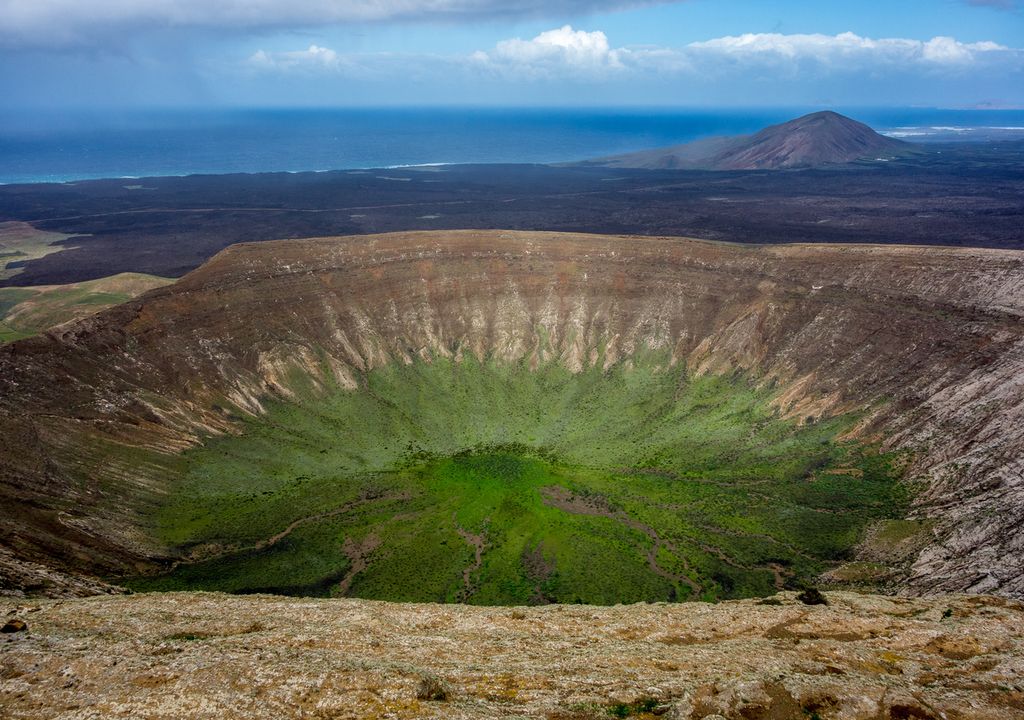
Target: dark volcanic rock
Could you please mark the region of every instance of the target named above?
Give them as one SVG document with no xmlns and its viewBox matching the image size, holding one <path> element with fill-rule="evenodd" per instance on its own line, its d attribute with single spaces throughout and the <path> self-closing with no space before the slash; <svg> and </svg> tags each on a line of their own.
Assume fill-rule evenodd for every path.
<svg viewBox="0 0 1024 720">
<path fill-rule="evenodd" d="M 28 630 L 28 626 L 26 622 L 20 619 L 15 618 L 7 621 L 0 629 L 0 633 L 8 634 L 11 633 L 26 632 Z"/>
<path fill-rule="evenodd" d="M 815 588 L 808 588 L 797 595 L 797 599 L 805 605 L 827 605 L 829 604 L 826 597 L 821 592 Z"/>
</svg>

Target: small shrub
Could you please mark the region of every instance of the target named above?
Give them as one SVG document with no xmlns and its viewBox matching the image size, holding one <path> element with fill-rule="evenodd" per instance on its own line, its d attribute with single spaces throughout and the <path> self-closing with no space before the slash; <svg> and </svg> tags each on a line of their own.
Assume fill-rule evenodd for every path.
<svg viewBox="0 0 1024 720">
<path fill-rule="evenodd" d="M 450 697 L 451 693 L 446 684 L 436 677 L 429 675 L 424 675 L 421 679 L 417 691 L 416 699 L 431 701 L 447 701 Z"/>
<path fill-rule="evenodd" d="M 208 633 L 198 632 L 179 632 L 164 637 L 164 640 L 169 641 L 182 641 L 184 642 L 199 641 L 208 639 L 212 636 Z"/>
<path fill-rule="evenodd" d="M 659 706 L 659 701 L 653 698 L 647 698 L 631 703 L 619 703 L 613 704 L 607 707 L 607 714 L 614 718 L 626 718 L 637 715 L 653 713 Z"/>
<path fill-rule="evenodd" d="M 805 605 L 828 605 L 828 602 L 825 596 L 817 589 L 812 587 L 804 590 L 804 591 L 797 595 L 797 599 Z"/>
</svg>

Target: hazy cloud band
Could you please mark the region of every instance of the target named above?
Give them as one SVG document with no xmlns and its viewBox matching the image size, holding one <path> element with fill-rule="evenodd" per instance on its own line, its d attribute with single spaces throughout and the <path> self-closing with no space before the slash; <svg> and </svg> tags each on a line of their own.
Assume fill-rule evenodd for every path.
<svg viewBox="0 0 1024 720">
<path fill-rule="evenodd" d="M 44 47 L 75 45 L 89 46 L 103 43 L 116 33 L 178 27 L 220 29 L 229 31 L 311 27 L 333 24 L 395 20 L 437 20 L 464 21 L 500 17 L 547 17 L 589 13 L 677 2 L 684 0 L 522 0 L 515 2 L 504 0 L 246 0 L 242 2 L 226 2 L 215 0 L 0 0 L 0 44 L 9 46 Z"/>
</svg>

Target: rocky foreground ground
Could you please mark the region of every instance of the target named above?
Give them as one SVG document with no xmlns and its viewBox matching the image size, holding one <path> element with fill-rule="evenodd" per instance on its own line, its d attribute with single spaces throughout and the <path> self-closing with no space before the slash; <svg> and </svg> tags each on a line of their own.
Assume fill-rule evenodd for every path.
<svg viewBox="0 0 1024 720">
<path fill-rule="evenodd" d="M 896 598 L 828 592 L 829 606 L 805 605 L 789 592 L 764 601 L 616 606 L 477 607 L 189 593 L 98 597 L 5 606 L 5 632 L 0 638 L 0 718 L 21 718 L 541 718 L 569 720 L 623 717 L 684 719 L 895 718 L 991 719 L 1024 718 L 1024 604 L 993 597 Z"/>
</svg>

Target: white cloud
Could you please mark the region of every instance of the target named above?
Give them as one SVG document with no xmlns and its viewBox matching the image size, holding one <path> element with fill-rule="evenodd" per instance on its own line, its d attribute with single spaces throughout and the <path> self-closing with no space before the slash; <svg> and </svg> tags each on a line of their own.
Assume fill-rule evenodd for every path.
<svg viewBox="0 0 1024 720">
<path fill-rule="evenodd" d="M 339 70 L 351 64 L 348 60 L 331 49 L 312 44 L 305 50 L 285 52 L 269 53 L 263 50 L 259 50 L 248 59 L 249 65 L 257 69 L 290 70 L 294 69 L 315 70 Z"/>
<path fill-rule="evenodd" d="M 791 34 L 763 33 L 729 36 L 690 44 L 684 51 L 692 57 L 706 60 L 723 59 L 756 64 L 788 62 L 813 62 L 826 66 L 853 68 L 857 66 L 878 65 L 905 65 L 918 63 L 942 65 L 963 65 L 972 63 L 987 53 L 1005 52 L 1010 49 L 992 42 L 964 43 L 950 37 L 936 37 L 927 41 L 897 38 L 873 39 L 846 32 L 834 36 L 819 34 Z"/>
<path fill-rule="evenodd" d="M 623 69 L 622 56 L 629 52 L 621 49 L 611 49 L 606 35 L 600 31 L 574 30 L 569 24 L 559 28 L 543 32 L 529 41 L 517 38 L 499 42 L 493 50 L 488 52 L 479 51 L 472 56 L 476 62 L 491 68 L 515 71 L 537 76 L 556 76 L 601 73 Z"/>
</svg>

